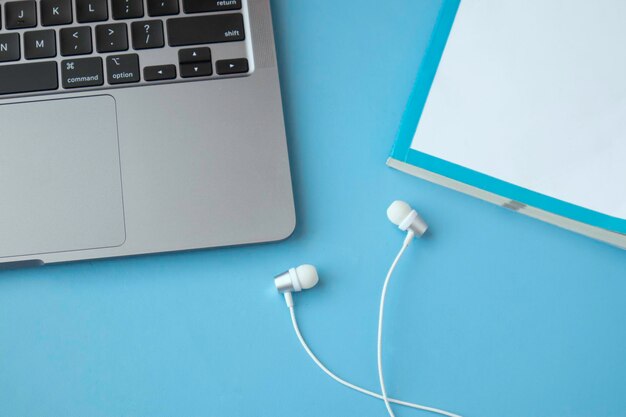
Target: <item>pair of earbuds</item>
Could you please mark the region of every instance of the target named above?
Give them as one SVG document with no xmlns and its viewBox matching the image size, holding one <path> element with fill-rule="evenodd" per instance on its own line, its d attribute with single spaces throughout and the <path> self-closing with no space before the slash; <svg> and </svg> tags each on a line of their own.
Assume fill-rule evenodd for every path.
<svg viewBox="0 0 626 417">
<path fill-rule="evenodd" d="M 401 201 L 394 201 L 387 210 L 387 218 L 400 229 L 406 233 L 406 237 L 400 250 L 390 267 L 384 282 L 382 291 L 379 311 L 377 347 L 378 371 L 381 393 L 371 391 L 349 382 L 341 378 L 327 368 L 316 356 L 309 347 L 301 333 L 296 318 L 293 296 L 293 292 L 299 292 L 315 287 L 319 281 L 319 276 L 315 266 L 306 264 L 291 268 L 275 277 L 274 284 L 277 290 L 284 295 L 285 301 L 290 312 L 293 327 L 297 337 L 305 351 L 321 370 L 337 382 L 347 387 L 367 395 L 384 401 L 389 417 L 396 417 L 389 403 L 391 403 L 444 415 L 448 417 L 460 417 L 459 415 L 439 409 L 396 399 L 388 397 L 385 384 L 382 366 L 382 341 L 383 321 L 385 301 L 388 284 L 398 262 L 415 237 L 420 237 L 427 231 L 428 226 L 421 216 L 408 203 Z"/>
<path fill-rule="evenodd" d="M 427 231 L 428 226 L 421 216 L 406 202 L 397 200 L 392 203 L 387 210 L 387 218 L 401 230 L 407 232 L 407 236 L 405 240 L 407 246 L 414 237 L 420 237 Z M 312 265 L 305 264 L 291 269 L 276 276 L 274 280 L 274 284 L 280 293 L 287 294 L 313 288 L 319 281 L 319 276 L 316 268 Z M 288 304 L 294 302 L 287 300 Z"/>
</svg>

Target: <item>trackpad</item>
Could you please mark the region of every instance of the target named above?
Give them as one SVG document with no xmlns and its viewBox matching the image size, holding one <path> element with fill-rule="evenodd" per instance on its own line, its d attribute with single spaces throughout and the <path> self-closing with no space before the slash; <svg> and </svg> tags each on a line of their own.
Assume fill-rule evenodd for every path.
<svg viewBox="0 0 626 417">
<path fill-rule="evenodd" d="M 115 100 L 110 96 L 101 96 L 0 105 L 0 257 L 14 256 L 118 246 L 125 242 L 125 234 Z"/>
</svg>

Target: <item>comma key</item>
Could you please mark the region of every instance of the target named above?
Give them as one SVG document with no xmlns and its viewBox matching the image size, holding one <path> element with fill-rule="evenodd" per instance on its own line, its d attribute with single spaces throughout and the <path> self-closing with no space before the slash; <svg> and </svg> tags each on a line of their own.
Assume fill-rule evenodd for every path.
<svg viewBox="0 0 626 417">
<path fill-rule="evenodd" d="M 60 30 L 60 43 L 61 55 L 66 56 L 89 54 L 92 52 L 92 43 L 91 28 L 88 26 L 83 26 L 81 27 L 65 28 Z"/>
</svg>

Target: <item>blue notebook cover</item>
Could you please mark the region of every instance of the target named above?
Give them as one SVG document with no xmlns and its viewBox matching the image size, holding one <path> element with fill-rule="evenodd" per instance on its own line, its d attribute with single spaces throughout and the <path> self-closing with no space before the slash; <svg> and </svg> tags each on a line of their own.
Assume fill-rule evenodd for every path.
<svg viewBox="0 0 626 417">
<path fill-rule="evenodd" d="M 444 0 L 426 53 L 418 72 L 413 89 L 392 150 L 388 164 L 426 179 L 441 178 L 449 179 L 469 187 L 451 187 L 515 209 L 530 207 L 536 213 L 548 214 L 534 216 L 570 229 L 622 246 L 626 247 L 626 219 L 609 215 L 518 185 L 444 159 L 416 149 L 412 144 L 428 99 L 429 94 L 461 4 L 460 0 Z M 610 239 L 593 232 L 582 230 L 577 224 L 605 231 L 617 235 Z M 402 168 L 404 163 L 434 175 L 420 175 Z M 482 0 L 462 0 L 469 3 L 468 7 L 486 7 Z M 606 7 L 618 4 L 618 0 L 601 0 Z M 626 195 L 626 185 L 613 192 Z M 501 197 L 496 199 L 484 198 L 484 194 Z M 485 194 L 472 192 L 471 189 L 485 191 Z M 557 217 L 563 219 L 566 224 L 558 220 L 554 221 Z M 624 184 L 622 177 L 618 183 Z M 447 185 L 445 181 L 435 181 Z M 504 199 L 510 203 L 504 204 Z"/>
</svg>

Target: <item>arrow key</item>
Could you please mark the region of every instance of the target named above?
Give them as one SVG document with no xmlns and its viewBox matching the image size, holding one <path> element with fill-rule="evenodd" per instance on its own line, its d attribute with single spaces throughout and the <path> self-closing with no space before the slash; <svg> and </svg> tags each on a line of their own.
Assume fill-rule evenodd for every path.
<svg viewBox="0 0 626 417">
<path fill-rule="evenodd" d="M 180 71 L 181 77 L 185 78 L 194 77 L 208 76 L 212 75 L 213 71 L 211 62 L 197 62 L 199 63 L 180 64 Z"/>
<path fill-rule="evenodd" d="M 244 58 L 238 59 L 220 60 L 216 62 L 216 70 L 219 75 L 226 75 L 231 74 L 246 73 L 249 71 L 249 67 L 248 60 Z"/>
<path fill-rule="evenodd" d="M 160 65 L 156 66 L 144 67 L 144 79 L 147 81 L 156 81 L 174 79 L 176 78 L 176 65 Z"/>
<path fill-rule="evenodd" d="M 211 62 L 211 52 L 210 48 L 206 47 L 199 47 L 197 48 L 182 49 L 178 51 L 178 55 L 180 64 L 199 62 Z"/>
</svg>

